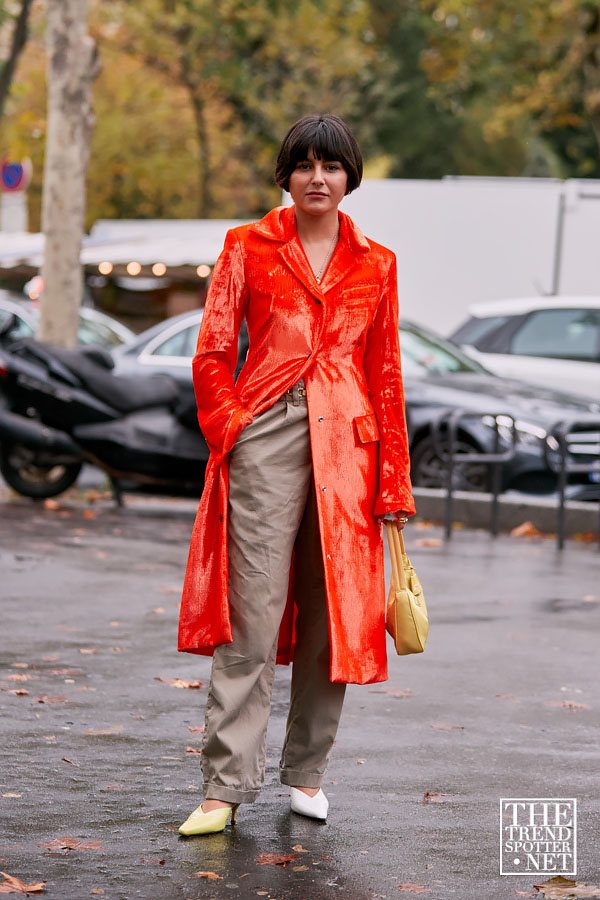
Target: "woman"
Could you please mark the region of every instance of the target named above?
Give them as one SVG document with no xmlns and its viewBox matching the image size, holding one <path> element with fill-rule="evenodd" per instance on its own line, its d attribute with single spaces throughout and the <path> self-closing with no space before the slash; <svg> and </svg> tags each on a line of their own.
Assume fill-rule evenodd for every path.
<svg viewBox="0 0 600 900">
<path fill-rule="evenodd" d="M 205 801 L 178 830 L 186 835 L 221 831 L 242 802 L 253 802 L 263 785 L 267 727 L 275 663 L 293 663 L 290 707 L 280 765 L 280 780 L 291 787 L 291 810 L 320 819 L 326 818 L 328 802 L 320 787 L 337 730 L 346 683 L 373 683 L 387 680 L 383 530 L 383 517 L 390 512 L 401 529 L 413 511 L 400 361 L 395 254 L 365 238 L 349 217 L 337 209 L 341 199 L 361 184 L 362 162 L 358 146 L 348 127 L 335 116 L 306 116 L 293 125 L 281 144 L 276 170 L 276 183 L 290 192 L 295 205 L 275 208 L 258 222 L 230 230 L 212 276 L 193 365 L 199 422 L 211 452 L 203 493 L 192 536 L 180 615 L 179 650 L 213 656 L 202 752 Z M 239 328 L 245 316 L 250 340 L 247 360 L 234 384 Z"/>
</svg>

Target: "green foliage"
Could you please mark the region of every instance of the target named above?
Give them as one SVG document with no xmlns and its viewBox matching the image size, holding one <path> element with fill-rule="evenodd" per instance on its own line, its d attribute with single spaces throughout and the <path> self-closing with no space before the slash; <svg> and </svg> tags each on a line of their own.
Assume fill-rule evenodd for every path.
<svg viewBox="0 0 600 900">
<path fill-rule="evenodd" d="M 275 157 L 281 139 L 294 120 L 307 113 L 331 111 L 351 123 L 364 152 L 367 173 L 386 177 L 435 178 L 448 174 L 600 177 L 600 0 L 343 0 L 90 0 L 89 28 L 98 45 L 103 67 L 94 87 L 96 121 L 88 177 L 88 226 L 98 217 L 255 217 L 279 202 L 280 193 L 273 180 Z M 45 125 L 44 3 L 35 0 L 30 39 L 20 59 L 3 120 L 0 155 L 31 156 L 35 169 L 29 193 L 31 228 L 39 228 Z M 0 36 L 3 16 L 19 8 L 0 1 Z"/>
<path fill-rule="evenodd" d="M 421 0 L 422 10 L 427 13 L 427 49 L 422 53 L 421 62 L 432 86 L 431 94 L 459 117 L 468 119 L 475 105 L 485 110 L 481 123 L 482 138 L 491 146 L 510 137 L 523 142 L 530 152 L 524 168 L 535 169 L 535 157 L 539 158 L 540 141 L 546 144 L 546 165 L 558 161 L 563 176 L 599 175 L 600 111 L 600 0 L 529 0 L 528 4 L 519 0 Z"/>
</svg>

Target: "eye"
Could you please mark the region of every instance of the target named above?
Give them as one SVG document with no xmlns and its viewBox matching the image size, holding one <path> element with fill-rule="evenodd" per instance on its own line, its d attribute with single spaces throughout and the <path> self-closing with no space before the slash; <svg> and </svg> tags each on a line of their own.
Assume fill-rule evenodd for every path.
<svg viewBox="0 0 600 900">
<path fill-rule="evenodd" d="M 329 163 L 326 167 L 330 170 L 335 171 L 340 169 L 340 165 L 337 163 Z"/>
<path fill-rule="evenodd" d="M 310 168 L 310 163 L 306 162 L 301 162 L 297 164 L 297 168 L 300 169 L 305 169 Z"/>
</svg>

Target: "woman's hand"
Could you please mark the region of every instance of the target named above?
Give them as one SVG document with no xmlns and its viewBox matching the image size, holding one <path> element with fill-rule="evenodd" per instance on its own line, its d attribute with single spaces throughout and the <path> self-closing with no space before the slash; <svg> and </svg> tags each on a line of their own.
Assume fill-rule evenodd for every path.
<svg viewBox="0 0 600 900">
<path fill-rule="evenodd" d="M 376 516 L 376 520 L 379 522 L 388 521 L 393 519 L 394 523 L 399 531 L 403 530 L 408 521 L 409 512 L 405 510 L 399 510 L 392 513 Z"/>
</svg>

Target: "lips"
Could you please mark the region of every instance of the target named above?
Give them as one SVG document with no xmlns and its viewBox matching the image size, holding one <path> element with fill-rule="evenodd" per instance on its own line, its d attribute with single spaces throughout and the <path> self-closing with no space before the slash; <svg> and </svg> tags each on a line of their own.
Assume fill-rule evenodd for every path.
<svg viewBox="0 0 600 900">
<path fill-rule="evenodd" d="M 325 197 L 329 196 L 327 194 L 320 192 L 309 192 L 308 191 L 307 196 L 312 196 Z"/>
</svg>

